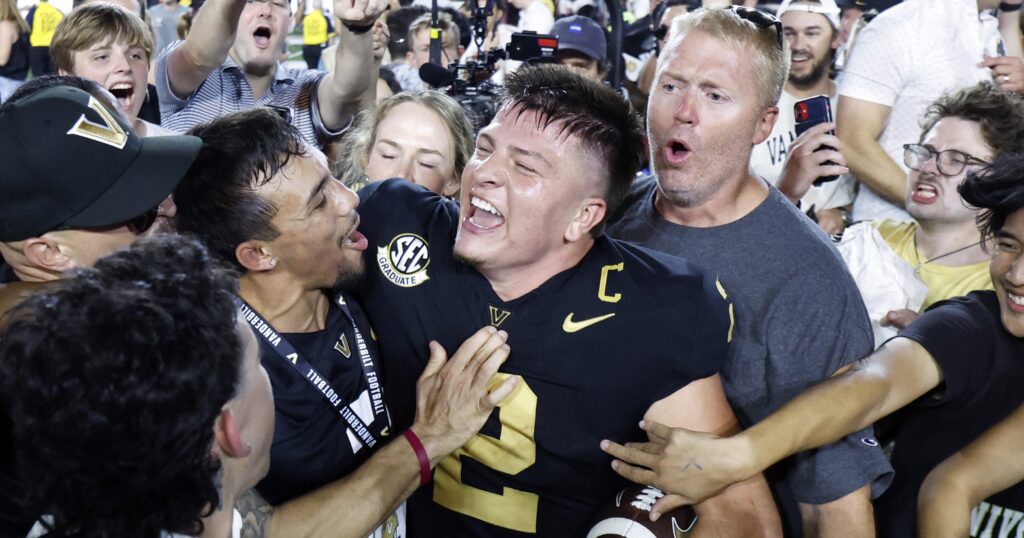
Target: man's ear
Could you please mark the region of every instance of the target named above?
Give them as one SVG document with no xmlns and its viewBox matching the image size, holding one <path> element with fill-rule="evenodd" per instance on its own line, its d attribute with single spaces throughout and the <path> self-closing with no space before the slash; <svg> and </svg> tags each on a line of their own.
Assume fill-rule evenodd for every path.
<svg viewBox="0 0 1024 538">
<path fill-rule="evenodd" d="M 234 413 L 231 409 L 224 407 L 221 411 L 214 425 L 215 444 L 225 456 L 233 458 L 244 458 L 248 456 L 252 450 L 251 446 L 242 441 L 241 436 L 240 428 Z"/>
<path fill-rule="evenodd" d="M 75 268 L 75 263 L 62 245 L 53 237 L 46 235 L 42 237 L 36 237 L 23 241 L 23 252 L 25 257 L 31 265 L 46 270 L 59 273 Z"/>
<path fill-rule="evenodd" d="M 569 226 L 566 231 L 564 239 L 569 242 L 574 242 L 579 240 L 589 234 L 589 232 L 603 221 L 607 205 L 605 200 L 600 198 L 587 198 L 582 202 Z"/>
<path fill-rule="evenodd" d="M 252 241 L 246 241 L 237 246 L 235 252 L 236 258 L 241 265 L 248 270 L 253 272 L 268 271 L 274 269 L 277 263 L 277 259 L 269 251 L 266 246 L 258 242 Z"/>
<path fill-rule="evenodd" d="M 777 106 L 771 106 L 766 109 L 756 125 L 752 144 L 757 145 L 765 141 L 772 131 L 778 116 L 779 110 Z"/>
</svg>

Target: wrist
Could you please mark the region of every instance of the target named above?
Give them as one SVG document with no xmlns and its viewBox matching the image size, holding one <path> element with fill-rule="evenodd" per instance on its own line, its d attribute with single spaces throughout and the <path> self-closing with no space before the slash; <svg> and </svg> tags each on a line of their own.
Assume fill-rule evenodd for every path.
<svg viewBox="0 0 1024 538">
<path fill-rule="evenodd" d="M 366 34 L 372 30 L 374 26 L 373 22 L 366 24 L 360 24 L 349 22 L 343 22 L 342 24 L 349 32 L 353 34 L 358 35 Z"/>
<path fill-rule="evenodd" d="M 434 465 L 430 460 L 425 448 L 421 441 L 412 429 L 403 432 L 402 434 L 413 450 L 417 459 L 420 472 L 420 486 L 426 485 L 432 479 L 432 469 Z"/>
<path fill-rule="evenodd" d="M 457 447 L 451 447 L 447 440 L 450 436 L 441 434 L 433 433 L 429 427 L 421 423 L 414 423 L 409 430 L 414 430 L 422 445 L 432 468 Z"/>
<path fill-rule="evenodd" d="M 734 471 L 733 482 L 738 482 L 746 480 L 758 474 L 771 464 L 762 460 L 763 451 L 757 450 L 755 441 L 744 431 L 725 439 L 728 444 L 723 452 L 730 455 L 730 459 L 734 462 Z"/>
</svg>

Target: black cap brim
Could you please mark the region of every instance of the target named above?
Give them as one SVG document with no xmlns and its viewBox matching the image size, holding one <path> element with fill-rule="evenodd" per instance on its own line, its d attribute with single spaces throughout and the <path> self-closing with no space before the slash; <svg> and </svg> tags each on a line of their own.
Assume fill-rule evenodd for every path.
<svg viewBox="0 0 1024 538">
<path fill-rule="evenodd" d="M 134 160 L 117 181 L 89 206 L 66 222 L 65 226 L 71 228 L 103 227 L 125 222 L 157 206 L 171 194 L 192 164 L 202 146 L 202 139 L 192 136 L 161 136 L 141 139 L 142 149 Z M 90 178 L 81 178 L 86 182 Z"/>
</svg>

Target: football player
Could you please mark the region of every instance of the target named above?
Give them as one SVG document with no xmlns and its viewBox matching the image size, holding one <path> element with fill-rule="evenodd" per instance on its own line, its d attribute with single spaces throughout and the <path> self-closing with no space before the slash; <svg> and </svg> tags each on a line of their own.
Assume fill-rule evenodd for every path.
<svg viewBox="0 0 1024 538">
<path fill-rule="evenodd" d="M 683 260 L 603 236 L 603 218 L 615 210 L 644 159 L 640 120 L 615 91 L 556 66 L 535 66 L 509 76 L 495 119 L 479 133 L 474 153 L 463 173 L 459 205 L 407 182 L 389 179 L 361 190 L 361 228 L 368 238 L 366 281 L 356 291 L 378 334 L 388 378 L 388 400 L 398 428 L 412 421 L 415 377 L 427 360 L 426 343 L 433 338 L 446 347 L 463 340 L 483 323 L 506 331 L 513 351 L 501 371 L 522 379 L 477 436 L 438 465 L 432 483 L 410 498 L 409 525 L 412 536 L 583 536 L 598 508 L 624 486 L 597 445 L 602 438 L 642 439 L 638 423 L 644 417 L 707 432 L 733 431 L 737 423 L 718 378 L 731 330 L 730 307 L 715 279 Z M 759 476 L 697 507 L 702 523 L 731 536 L 778 535 L 778 517 L 763 478 Z"/>
</svg>

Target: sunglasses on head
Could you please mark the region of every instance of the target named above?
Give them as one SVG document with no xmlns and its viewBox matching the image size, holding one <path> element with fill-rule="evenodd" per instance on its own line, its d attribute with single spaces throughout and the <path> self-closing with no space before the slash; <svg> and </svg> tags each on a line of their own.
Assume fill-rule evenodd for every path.
<svg viewBox="0 0 1024 538">
<path fill-rule="evenodd" d="M 743 6 L 734 6 L 727 7 L 742 19 L 746 20 L 762 28 L 774 28 L 776 34 L 778 46 L 783 49 L 783 31 L 782 24 L 775 16 L 760 10 Z"/>
</svg>

